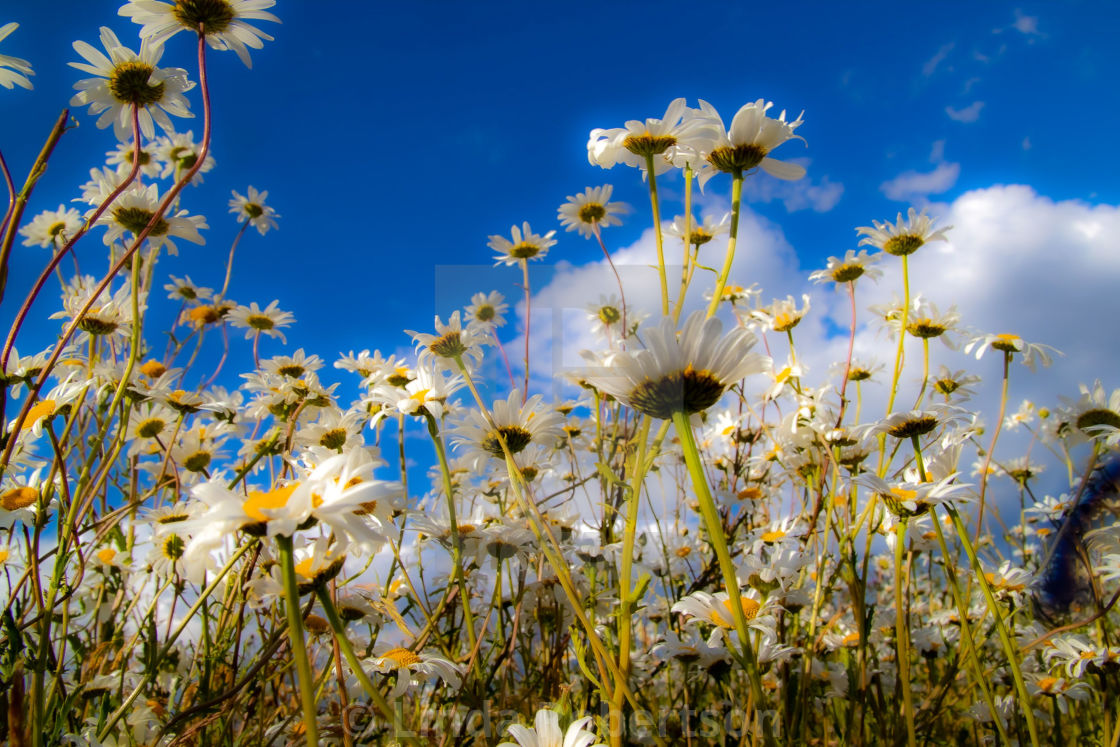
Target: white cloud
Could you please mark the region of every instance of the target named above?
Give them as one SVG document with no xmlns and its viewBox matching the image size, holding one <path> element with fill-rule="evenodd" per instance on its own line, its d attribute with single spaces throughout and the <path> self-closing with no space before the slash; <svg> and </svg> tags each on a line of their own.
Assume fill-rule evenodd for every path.
<svg viewBox="0 0 1120 747">
<path fill-rule="evenodd" d="M 744 198 L 754 203 L 763 203 L 777 200 L 781 202 L 789 213 L 809 208 L 815 212 L 828 212 L 837 204 L 843 193 L 843 184 L 832 182 L 826 174 L 818 182 L 808 177 L 795 181 L 786 181 L 773 178 L 757 178 L 749 179 L 744 182 Z"/>
<path fill-rule="evenodd" d="M 1120 318 L 1120 256 L 1113 237 L 1120 235 L 1120 206 L 1052 200 L 1023 185 L 999 185 L 967 192 L 951 202 L 930 205 L 940 225 L 952 225 L 948 242 L 930 243 L 909 258 L 911 294 L 920 293 L 943 309 L 956 305 L 965 330 L 1018 334 L 1027 341 L 1050 344 L 1066 354 L 1035 373 L 1016 363 L 1011 370 L 1009 407 L 1013 411 L 1024 398 L 1052 409 L 1060 405 L 1059 394 L 1076 400 L 1079 385 L 1100 378 L 1108 391 L 1120 386 L 1120 356 L 1111 330 Z M 843 359 L 847 349 L 846 330 L 850 319 L 847 295 L 806 281 L 812 267 L 802 268 L 780 227 L 744 209 L 732 282 L 762 285 L 762 301 L 807 292 L 812 295 L 812 313 L 794 330 L 799 362 L 807 368 L 804 384 L 813 388 L 829 381 L 829 366 Z M 553 382 L 568 368 L 580 366 L 579 349 L 602 347 L 588 334 L 583 305 L 618 289 L 604 260 L 582 266 L 558 265 L 551 282 L 534 295 L 533 357 L 544 377 L 551 361 Z M 855 355 L 863 361 L 887 363 L 894 358 L 895 343 L 876 333 L 868 307 L 901 295 L 900 261 L 884 256 L 882 279 L 856 288 L 860 328 Z M 643 308 L 656 316 L 660 306 L 653 235 L 649 230 L 633 246 L 614 252 L 632 310 Z M 1001 357 L 989 351 L 981 361 L 939 345 L 931 347 L 932 371 L 943 365 L 983 376 L 973 407 L 991 427 L 998 411 Z M 919 341 L 910 339 L 898 402 L 909 408 L 917 395 L 922 357 Z M 862 388 L 864 420 L 877 418 L 885 406 L 885 384 L 872 382 Z M 997 459 L 1022 454 L 1021 433 L 1002 436 Z M 711 285 L 710 274 L 699 275 L 685 310 L 702 307 L 701 291 Z M 719 266 L 725 244 L 716 240 L 702 250 L 701 263 Z M 788 355 L 784 339 L 771 335 L 770 350 L 776 358 Z M 665 252 L 671 263 L 682 249 L 675 241 L 666 241 Z M 679 268 L 669 268 L 671 296 L 679 285 Z M 1052 468 L 1046 477 L 1059 482 L 1062 470 Z M 1042 459 L 1044 450 L 1036 447 L 1031 453 Z M 997 482 L 992 488 L 1001 496 L 1005 492 Z"/>
<path fill-rule="evenodd" d="M 1041 34 L 1038 28 L 1038 17 L 1024 15 L 1021 10 L 1016 9 L 1015 14 L 1016 18 L 1012 26 L 1016 31 L 1028 36 L 1037 36 Z"/>
<path fill-rule="evenodd" d="M 886 197 L 892 200 L 911 202 L 932 194 L 941 194 L 952 188 L 958 179 L 960 171 L 960 163 L 940 163 L 932 171 L 924 172 L 909 170 L 881 184 L 880 189 Z"/>
<path fill-rule="evenodd" d="M 930 163 L 939 164 L 944 160 L 944 156 L 946 141 L 945 139 L 936 140 L 932 145 L 929 159 Z"/>
<path fill-rule="evenodd" d="M 955 46 L 954 42 L 950 42 L 940 47 L 936 53 L 928 60 L 923 64 L 922 73 L 926 78 L 932 76 L 938 67 L 948 56 Z"/>
<path fill-rule="evenodd" d="M 976 101 L 962 109 L 957 109 L 951 106 L 947 106 L 945 110 L 948 116 L 955 121 L 965 123 L 971 123 L 977 121 L 981 110 L 986 103 L 982 101 Z"/>
</svg>

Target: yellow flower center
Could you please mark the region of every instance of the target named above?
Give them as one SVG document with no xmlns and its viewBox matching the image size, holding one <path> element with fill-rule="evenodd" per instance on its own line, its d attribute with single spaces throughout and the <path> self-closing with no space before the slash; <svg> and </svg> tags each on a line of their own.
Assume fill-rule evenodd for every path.
<svg viewBox="0 0 1120 747">
<path fill-rule="evenodd" d="M 395 662 L 397 666 L 406 668 L 414 665 L 420 662 L 419 656 L 413 652 L 407 649 L 398 647 L 390 650 L 381 656 L 384 659 L 390 659 Z"/>
<path fill-rule="evenodd" d="M 40 420 L 53 414 L 56 408 L 56 401 L 52 399 L 45 399 L 38 402 L 30 408 L 26 419 L 22 427 L 23 432 L 29 430 Z"/>
<path fill-rule="evenodd" d="M 117 554 L 117 551 L 111 548 L 106 547 L 96 553 L 96 557 L 102 562 L 109 565 L 115 558 Z"/>
<path fill-rule="evenodd" d="M 35 503 L 38 497 L 38 491 L 28 486 L 23 486 L 12 489 L 0 495 L 0 507 L 7 511 L 13 511 L 27 507 Z"/>
<path fill-rule="evenodd" d="M 726 615 L 718 609 L 713 610 L 712 617 L 712 623 L 728 629 L 735 627 L 733 606 L 730 597 L 722 602 L 726 610 Z M 741 608 L 747 621 L 754 619 L 760 608 L 760 604 L 756 601 L 745 596 L 741 596 L 740 599 Z"/>
<path fill-rule="evenodd" d="M 292 494 L 299 485 L 298 481 L 269 491 L 250 491 L 248 498 L 243 502 L 243 511 L 250 517 L 258 521 L 267 522 L 270 517 L 265 514 L 264 510 L 277 510 L 285 507 Z"/>
<path fill-rule="evenodd" d="M 763 542 L 772 543 L 777 541 L 787 536 L 786 532 L 779 529 L 764 532 L 760 538 Z"/>
</svg>

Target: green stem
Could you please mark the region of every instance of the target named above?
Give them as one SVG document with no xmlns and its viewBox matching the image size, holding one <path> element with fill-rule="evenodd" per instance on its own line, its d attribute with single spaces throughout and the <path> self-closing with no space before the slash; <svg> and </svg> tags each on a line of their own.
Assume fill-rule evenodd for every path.
<svg viewBox="0 0 1120 747">
<path fill-rule="evenodd" d="M 976 533 L 976 541 L 979 542 L 985 510 L 986 491 L 988 482 L 989 471 L 997 439 L 1000 434 L 1005 414 L 1008 397 L 1009 373 L 1010 365 L 1013 353 L 1009 351 L 1004 351 L 1004 357 L 1003 374 L 999 412 L 994 427 L 991 441 L 989 445 L 981 471 L 979 493 L 979 503 Z"/>
<path fill-rule="evenodd" d="M 737 244 L 737 236 L 741 202 L 743 178 L 742 173 L 733 174 L 732 193 L 732 213 L 730 231 L 724 263 L 719 275 L 707 313 L 708 318 L 714 316 L 717 311 L 725 287 L 729 278 Z"/>
<path fill-rule="evenodd" d="M 946 508 L 953 522 L 956 531 L 986 600 L 989 612 L 994 620 L 995 626 L 1011 670 L 1019 699 L 1020 708 L 1026 721 L 1032 746 L 1039 747 L 1038 735 L 1029 694 L 1026 688 L 1019 661 L 1016 648 L 1007 631 L 1001 611 L 992 591 L 960 515 L 953 506 L 946 504 Z"/>
<path fill-rule="evenodd" d="M 742 648 L 751 685 L 755 707 L 761 709 L 763 701 L 761 682 L 749 634 L 749 627 L 741 602 L 741 594 L 736 570 L 730 555 L 718 509 L 709 489 L 696 442 L 686 413 L 677 410 L 671 417 L 680 439 L 685 459 L 700 506 L 700 512 L 718 560 L 729 599 L 734 601 L 730 606 Z"/>
<path fill-rule="evenodd" d="M 894 587 L 896 644 L 899 676 L 899 684 L 903 697 L 903 707 L 907 733 L 908 746 L 916 746 L 916 735 L 911 687 L 910 668 L 910 654 L 908 621 L 903 601 L 903 557 L 906 538 L 907 517 L 899 517 L 895 530 L 894 565 Z"/>
<path fill-rule="evenodd" d="M 299 600 L 299 594 L 293 559 L 292 537 L 278 535 L 276 538 L 279 552 L 286 599 L 286 610 L 292 654 L 297 670 L 306 740 L 309 747 L 317 747 L 318 743 L 317 713 L 315 685 L 305 644 Z"/>
<path fill-rule="evenodd" d="M 459 530 L 452 482 L 445 448 L 434 416 L 427 414 L 428 432 L 435 446 L 444 488 L 447 495 L 450 530 L 452 545 L 453 572 L 458 586 L 464 614 L 464 624 L 467 629 L 469 646 L 472 651 L 476 645 L 476 637 L 468 590 L 463 568 L 462 555 L 462 542 Z"/>
<path fill-rule="evenodd" d="M 667 278 L 663 247 L 663 239 L 660 214 L 653 155 L 646 155 L 646 170 L 649 181 L 649 188 L 653 220 L 655 232 L 659 279 L 661 292 L 662 314 L 667 316 L 669 311 Z"/>
</svg>

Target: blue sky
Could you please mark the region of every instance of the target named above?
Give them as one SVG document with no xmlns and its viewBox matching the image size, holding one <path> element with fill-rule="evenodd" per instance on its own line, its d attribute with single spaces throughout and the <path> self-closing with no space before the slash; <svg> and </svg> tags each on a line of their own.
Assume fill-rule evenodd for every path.
<svg viewBox="0 0 1120 747">
<path fill-rule="evenodd" d="M 626 224 L 607 233 L 607 244 L 640 265 L 642 237 L 649 224 L 648 196 L 637 172 L 622 166 L 605 172 L 585 160 L 588 130 L 661 115 L 672 97 L 706 98 L 728 119 L 741 104 L 762 97 L 805 118 L 799 141 L 783 145 L 779 157 L 805 159 L 809 176 L 790 185 L 759 174 L 746 186 L 756 245 L 770 257 L 748 255 L 736 268 L 739 282 L 762 281 L 768 297 L 801 290 L 806 273 L 857 244 L 854 229 L 918 204 L 949 220 L 969 220 L 962 195 L 980 193 L 981 215 L 1002 205 L 993 225 L 1018 226 L 1019 217 L 1049 221 L 1023 235 L 1059 243 L 1086 220 L 1112 221 L 1119 198 L 1115 82 L 1120 11 L 1113 3 L 951 3 L 906 7 L 893 3 L 775 5 L 719 2 L 614 4 L 287 2 L 272 8 L 283 24 L 256 24 L 276 39 L 254 53 L 250 71 L 232 53 L 210 53 L 217 167 L 183 204 L 210 221 L 204 248 L 182 243 L 180 257 L 164 259 L 163 270 L 218 287 L 236 225 L 225 210 L 230 189 L 264 188 L 281 216 L 279 230 L 264 237 L 249 232 L 239 249 L 230 297 L 242 303 L 278 301 L 299 320 L 288 336 L 290 348 L 304 346 L 328 359 L 350 349 L 407 347 L 403 329 L 427 330 L 433 313 L 448 314 L 482 289 L 516 296 L 516 271 L 493 269 L 486 239 L 528 219 L 537 232 L 557 228 L 556 209 L 565 196 L 607 182 L 635 209 Z M 115 14 L 120 2 L 19 3 L 2 18 L 22 24 L 0 50 L 32 61 L 35 91 L 1 91 L 0 147 L 20 180 L 76 80 L 74 40 L 96 41 L 101 24 L 134 41 L 137 26 Z M 1069 279 L 1049 272 L 1025 250 L 985 264 L 958 263 L 968 282 L 957 279 L 947 290 L 975 289 L 978 325 L 992 306 L 1052 336 L 1064 331 L 1020 294 L 1051 292 L 1056 304 L 1094 294 L 1098 312 L 1114 319 L 1119 308 L 1108 294 L 1116 263 Z M 115 140 L 83 110 L 73 110 L 80 127 L 66 134 L 27 214 L 69 201 Z M 563 234 L 537 278 L 597 266 L 599 249 L 576 234 Z M 39 249 L 19 248 L 1 314 L 10 319 L 19 288 L 46 257 Z M 161 64 L 186 67 L 197 80 L 191 39 L 182 33 L 169 42 Z M 1083 250 L 1106 254 L 1115 241 L 1097 228 Z M 711 210 L 726 200 L 727 182 L 717 178 L 706 189 Z M 1027 185 L 1017 201 L 991 189 L 999 185 Z M 56 322 L 39 321 L 28 334 L 53 333 Z M 42 303 L 41 319 L 58 306 L 51 296 Z M 93 258 L 102 250 L 96 239 L 84 250 Z M 663 182 L 667 200 L 681 183 Z M 200 132 L 201 118 L 178 123 Z M 981 275 L 1007 271 L 1007 283 Z M 984 282 L 1012 300 L 984 293 Z M 447 268 L 458 265 L 477 265 L 470 274 Z"/>
</svg>

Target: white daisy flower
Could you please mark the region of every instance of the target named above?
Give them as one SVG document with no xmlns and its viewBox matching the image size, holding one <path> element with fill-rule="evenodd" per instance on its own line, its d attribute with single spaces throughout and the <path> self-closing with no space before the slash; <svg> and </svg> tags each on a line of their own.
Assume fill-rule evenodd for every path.
<svg viewBox="0 0 1120 747">
<path fill-rule="evenodd" d="M 1037 343 L 1029 343 L 1025 341 L 1018 335 L 1007 333 L 997 334 L 979 334 L 973 337 L 963 348 L 963 352 L 967 354 L 974 354 L 978 361 L 989 347 L 1002 352 L 1021 355 L 1023 363 L 1033 371 L 1037 360 L 1047 367 L 1051 364 L 1052 360 L 1051 354 L 1064 355 L 1060 351 L 1048 345 Z"/>
<path fill-rule="evenodd" d="M 275 0 L 175 0 L 171 4 L 152 0 L 130 0 L 118 10 L 119 15 L 128 17 L 142 26 L 139 34 L 141 38 L 155 45 L 160 45 L 167 39 L 181 31 L 186 30 L 202 34 L 211 48 L 222 51 L 232 49 L 246 66 L 252 68 L 247 47 L 262 49 L 264 41 L 273 41 L 272 37 L 247 22 L 264 20 L 280 23 L 279 18 L 264 10 L 275 5 Z"/>
<path fill-rule="evenodd" d="M 155 143 L 156 156 L 162 163 L 162 170 L 159 175 L 162 178 L 175 177 L 188 171 L 195 166 L 201 149 L 200 144 L 195 142 L 192 130 L 185 133 L 170 133 L 157 139 Z M 192 184 L 197 184 L 203 181 L 202 174 L 208 172 L 215 167 L 215 159 L 208 153 L 202 165 L 192 178 Z"/>
<path fill-rule="evenodd" d="M 506 323 L 504 316 L 509 307 L 504 301 L 504 296 L 495 290 L 488 294 L 484 293 L 477 293 L 472 296 L 470 305 L 465 308 L 465 315 L 468 321 L 468 327 L 472 326 L 487 332 L 502 326 Z"/>
<path fill-rule="evenodd" d="M 787 122 L 785 109 L 776 120 L 765 114 L 774 105 L 762 98 L 741 107 L 733 117 L 730 127 L 725 129 L 719 114 L 707 101 L 699 100 L 700 108 L 716 126 L 711 138 L 699 148 L 700 154 L 708 163 L 696 174 L 701 188 L 718 171 L 738 176 L 757 167 L 771 175 L 784 180 L 800 180 L 806 173 L 805 167 L 774 159 L 767 155 L 789 139 L 804 139 L 792 133 L 803 123 L 800 115 L 795 121 Z"/>
<path fill-rule="evenodd" d="M 274 209 L 264 204 L 268 194 L 267 190 L 259 192 L 251 185 L 247 189 L 248 197 L 243 196 L 235 190 L 232 191 L 233 197 L 229 202 L 230 212 L 236 214 L 238 224 L 247 221 L 263 235 L 270 229 L 277 228 L 276 218 L 280 217 Z"/>
<path fill-rule="evenodd" d="M 101 41 L 109 57 L 83 41 L 74 41 L 73 48 L 88 61 L 84 63 L 69 63 L 72 67 L 99 77 L 79 81 L 74 87 L 79 91 L 70 101 L 73 106 L 90 106 L 90 115 L 99 116 L 97 126 L 104 129 L 112 122 L 117 140 L 128 140 L 131 136 L 131 107 L 138 106 L 140 129 L 147 139 L 155 138 L 153 121 L 167 132 L 175 131 L 167 114 L 186 118 L 193 117 L 183 93 L 193 88 L 194 83 L 188 80 L 186 71 L 180 68 L 158 68 L 157 64 L 162 54 L 162 46 L 144 41 L 138 54 L 123 46 L 110 28 L 101 27 Z"/>
<path fill-rule="evenodd" d="M 767 357 L 750 351 L 757 339 L 748 331 L 739 327 L 722 337 L 723 324 L 715 317 L 705 319 L 703 313 L 698 311 L 689 316 L 678 335 L 672 319 L 667 317 L 646 334 L 647 349 L 636 351 L 616 351 L 597 361 L 595 355 L 585 352 L 585 358 L 600 365 L 586 373 L 587 381 L 599 389 L 618 398 L 634 409 L 656 418 L 669 419 L 677 410 L 689 414 L 705 410 L 718 402 L 728 388 L 749 374 L 765 372 L 770 364 Z"/>
<path fill-rule="evenodd" d="M 563 417 L 543 403 L 541 395 L 534 395 L 522 403 L 522 393 L 514 389 L 506 400 L 494 401 L 489 421 L 480 411 L 472 409 L 467 413 L 465 418 L 454 426 L 452 440 L 456 447 L 465 447 L 469 453 L 469 458 L 478 469 L 490 458 L 504 459 L 503 439 L 511 454 L 516 455 L 532 444 L 552 446 L 561 436 Z"/>
<path fill-rule="evenodd" d="M 924 212 L 918 214 L 914 208 L 909 208 L 907 221 L 903 221 L 901 211 L 898 215 L 896 223 L 873 221 L 873 227 L 858 227 L 856 231 L 866 236 L 858 243 L 877 247 L 889 254 L 900 256 L 909 255 L 926 243 L 933 241 L 946 241 L 945 233 L 953 226 L 933 230 L 934 219 L 929 218 Z"/>
<path fill-rule="evenodd" d="M 35 75 L 29 62 L 23 59 L 6 55 L 0 55 L 0 84 L 8 89 L 12 89 L 14 85 L 18 85 L 30 91 L 33 87 L 27 76 Z M 0 41 L 2 41 L 14 31 L 20 25 L 14 21 L 0 27 Z"/>
<path fill-rule="evenodd" d="M 246 339 L 262 334 L 279 338 L 282 342 L 286 342 L 286 338 L 279 328 L 288 326 L 295 321 L 294 314 L 278 309 L 278 300 L 274 300 L 265 309 L 261 309 L 256 302 L 252 302 L 248 307 L 240 305 L 228 312 L 228 318 L 232 326 L 246 329 Z"/>
<path fill-rule="evenodd" d="M 559 717 L 557 713 L 548 709 L 539 709 L 535 716 L 533 729 L 518 724 L 510 725 L 507 729 L 516 742 L 503 742 L 497 747 L 591 747 L 597 738 L 594 732 L 586 730 L 592 723 L 592 717 L 585 717 L 572 722 L 564 732 L 559 727 Z M 600 744 L 593 747 L 604 747 Z"/>
<path fill-rule="evenodd" d="M 681 215 L 675 216 L 671 224 L 665 230 L 666 235 L 677 237 L 683 240 L 687 236 L 689 244 L 697 248 L 713 240 L 716 236 L 729 233 L 731 214 L 728 212 L 718 219 L 710 214 L 698 221 L 694 218 L 690 219 L 686 216 Z"/>
<path fill-rule="evenodd" d="M 558 243 L 553 238 L 555 230 L 549 232 L 542 236 L 536 234 L 531 231 L 530 225 L 526 220 L 520 229 L 516 225 L 511 228 L 511 240 L 499 235 L 491 235 L 487 246 L 500 253 L 495 256 L 496 265 L 503 264 L 509 266 L 516 265 L 523 261 L 542 259 L 546 256 L 548 249 Z"/>
<path fill-rule="evenodd" d="M 567 202 L 558 208 L 558 219 L 567 231 L 578 231 L 584 238 L 590 238 L 602 227 L 622 225 L 618 214 L 629 212 L 629 205 L 619 202 L 609 202 L 613 189 L 613 185 L 605 185 L 587 189 L 582 193 L 566 197 Z"/>
<path fill-rule="evenodd" d="M 809 280 L 816 283 L 833 282 L 837 290 L 861 277 L 876 278 L 882 276 L 882 270 L 874 266 L 878 261 L 881 255 L 869 255 L 865 249 L 858 252 L 849 249 L 842 258 L 829 256 L 825 269 L 815 271 L 809 275 Z"/>
<path fill-rule="evenodd" d="M 673 167 L 672 161 L 680 150 L 695 154 L 696 147 L 708 138 L 714 123 L 704 117 L 692 116 L 684 98 L 677 98 L 671 102 L 662 118 L 650 118 L 643 121 L 633 120 L 627 121 L 625 127 L 608 129 L 595 128 L 591 132 L 587 146 L 589 163 L 610 169 L 619 162 L 645 170 L 648 156 L 659 156 L 653 160 L 655 174 L 661 174 Z"/>
<path fill-rule="evenodd" d="M 106 246 L 122 240 L 126 231 L 136 237 L 153 221 L 161 201 L 158 186 L 154 184 L 144 185 L 134 183 L 128 187 L 116 198 L 111 207 L 98 219 L 97 224 L 106 226 L 107 230 L 103 239 Z M 146 238 L 150 246 L 154 249 L 166 246 L 170 254 L 177 255 L 177 247 L 171 238 L 180 238 L 199 245 L 206 244 L 199 231 L 209 227 L 204 216 L 198 215 L 192 216 L 185 210 L 179 210 L 173 215 L 165 214 L 155 221 Z M 112 190 L 101 195 L 102 200 L 107 199 Z M 109 188 L 106 183 L 101 190 Z"/>
<path fill-rule="evenodd" d="M 38 246 L 44 248 L 51 247 L 58 248 L 63 246 L 85 224 L 80 212 L 73 208 L 67 208 L 61 203 L 56 211 L 47 210 L 35 216 L 30 223 L 20 228 L 19 233 L 24 237 L 23 246 Z"/>
</svg>

